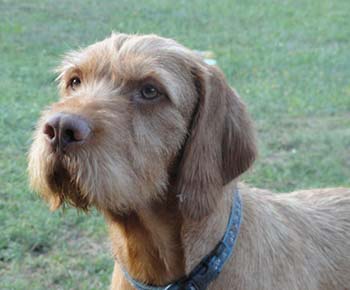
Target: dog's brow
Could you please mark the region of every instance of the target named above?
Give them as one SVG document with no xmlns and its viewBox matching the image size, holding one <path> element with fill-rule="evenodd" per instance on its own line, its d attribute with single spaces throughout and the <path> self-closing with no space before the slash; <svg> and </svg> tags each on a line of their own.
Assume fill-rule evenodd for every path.
<svg viewBox="0 0 350 290">
<path fill-rule="evenodd" d="M 73 64 L 69 67 L 65 68 L 60 71 L 56 71 L 58 72 L 58 75 L 56 79 L 57 80 L 59 81 L 64 80 L 62 81 L 66 80 L 75 75 L 80 75 L 81 73 L 80 69 L 79 69 L 78 65 L 73 65 Z"/>
<path fill-rule="evenodd" d="M 166 94 L 168 93 L 166 88 L 163 84 L 158 78 L 153 75 L 147 75 L 149 76 L 145 76 L 142 78 L 137 80 L 133 80 L 132 83 L 132 85 L 138 87 L 142 86 L 146 84 L 151 84 L 157 88 L 161 93 Z"/>
</svg>

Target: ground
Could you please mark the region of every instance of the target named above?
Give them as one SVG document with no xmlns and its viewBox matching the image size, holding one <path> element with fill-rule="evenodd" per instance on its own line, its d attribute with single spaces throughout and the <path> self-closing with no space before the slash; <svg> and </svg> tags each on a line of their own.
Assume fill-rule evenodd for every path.
<svg viewBox="0 0 350 290">
<path fill-rule="evenodd" d="M 61 53 L 102 39 L 113 31 L 147 33 L 154 33 L 173 38 L 194 49 L 214 51 L 219 65 L 247 103 L 258 132 L 260 156 L 254 169 L 244 176 L 244 180 L 255 186 L 279 191 L 326 186 L 350 186 L 350 17 L 350 1 L 303 0 L 199 1 L 141 1 L 133 0 L 95 1 L 78 0 L 74 1 L 0 0 L 0 239 L 0 273 L 1 289 L 107 289 L 113 264 L 106 235 L 106 226 L 96 211 L 87 216 L 72 209 L 50 213 L 46 205 L 27 187 L 26 153 L 31 142 L 31 133 L 42 108 L 57 98 L 54 79 L 55 75 L 49 71 L 57 64 Z"/>
</svg>

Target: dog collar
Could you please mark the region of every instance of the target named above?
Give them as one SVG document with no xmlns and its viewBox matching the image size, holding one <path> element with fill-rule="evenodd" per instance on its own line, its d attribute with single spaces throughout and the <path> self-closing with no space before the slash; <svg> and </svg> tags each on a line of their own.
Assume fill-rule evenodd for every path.
<svg viewBox="0 0 350 290">
<path fill-rule="evenodd" d="M 234 197 L 229 220 L 226 231 L 222 239 L 211 253 L 204 258 L 192 271 L 189 275 L 177 281 L 167 285 L 159 287 L 157 286 L 147 285 L 140 282 L 131 277 L 127 271 L 120 265 L 123 272 L 126 278 L 132 286 L 133 285 L 137 290 L 205 290 L 211 282 L 216 279 L 222 270 L 225 263 L 232 254 L 239 232 L 242 216 L 242 207 L 240 195 L 238 189 L 234 193 Z"/>
</svg>

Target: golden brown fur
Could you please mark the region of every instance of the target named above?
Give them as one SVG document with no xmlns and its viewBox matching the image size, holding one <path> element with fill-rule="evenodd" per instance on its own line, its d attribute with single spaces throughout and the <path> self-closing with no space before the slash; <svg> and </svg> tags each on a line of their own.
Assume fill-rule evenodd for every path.
<svg viewBox="0 0 350 290">
<path fill-rule="evenodd" d="M 251 166 L 256 156 L 254 136 L 250 119 L 240 98 L 228 85 L 219 69 L 207 65 L 189 50 L 171 40 L 152 35 L 144 36 L 113 34 L 110 38 L 67 55 L 58 70 L 61 99 L 45 111 L 39 121 L 29 156 L 29 172 L 32 187 L 42 195 L 55 210 L 65 202 L 85 210 L 94 205 L 103 213 L 109 226 L 114 255 L 133 277 L 148 284 L 164 285 L 189 273 L 198 262 L 214 248 L 224 233 L 230 210 L 233 190 L 237 185 L 237 177 Z M 310 290 L 350 289 L 350 189 L 340 188 L 302 191 L 289 194 L 273 194 L 267 191 L 247 187 L 241 184 L 240 189 L 244 209 L 242 226 L 233 255 L 218 278 L 208 289 L 267 290 L 275 289 Z M 55 151 L 45 138 L 43 131 L 48 118 L 57 112 L 78 116 L 88 122 L 91 133 L 84 143 L 66 152 Z M 115 263 L 111 289 L 133 289 L 125 279 L 119 264 Z M 155 100 L 146 100 L 140 96 L 140 89 L 150 84 L 161 93 Z M 79 87 L 73 89 L 70 83 L 75 76 L 81 80 Z"/>
</svg>

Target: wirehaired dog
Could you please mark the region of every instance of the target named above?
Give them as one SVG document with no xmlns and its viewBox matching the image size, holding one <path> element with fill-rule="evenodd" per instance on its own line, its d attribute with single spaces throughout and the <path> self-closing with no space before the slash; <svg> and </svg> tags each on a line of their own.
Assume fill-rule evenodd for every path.
<svg viewBox="0 0 350 290">
<path fill-rule="evenodd" d="M 288 194 L 275 194 L 237 183 L 237 178 L 251 166 L 256 156 L 255 140 L 251 122 L 241 98 L 229 86 L 219 69 L 208 65 L 192 52 L 172 40 L 151 35 L 145 36 L 114 34 L 109 38 L 76 52 L 68 53 L 58 70 L 61 99 L 44 111 L 38 125 L 29 154 L 29 172 L 31 185 L 55 210 L 65 203 L 84 210 L 94 206 L 104 215 L 108 224 L 115 260 L 111 289 L 146 289 L 136 283 L 159 286 L 172 285 L 160 289 L 178 289 L 311 290 L 350 289 L 350 189 L 338 188 L 301 191 Z M 202 260 L 220 246 L 225 233 L 233 233 L 226 229 L 232 209 L 236 209 L 235 236 L 230 235 L 232 255 L 225 254 L 226 263 L 216 258 L 214 267 L 223 265 L 219 275 L 206 284 L 190 274 L 199 265 L 206 267 L 203 273 L 215 268 Z M 240 197 L 241 205 L 231 205 L 236 195 Z M 188 277 L 186 284 L 177 283 Z"/>
</svg>

